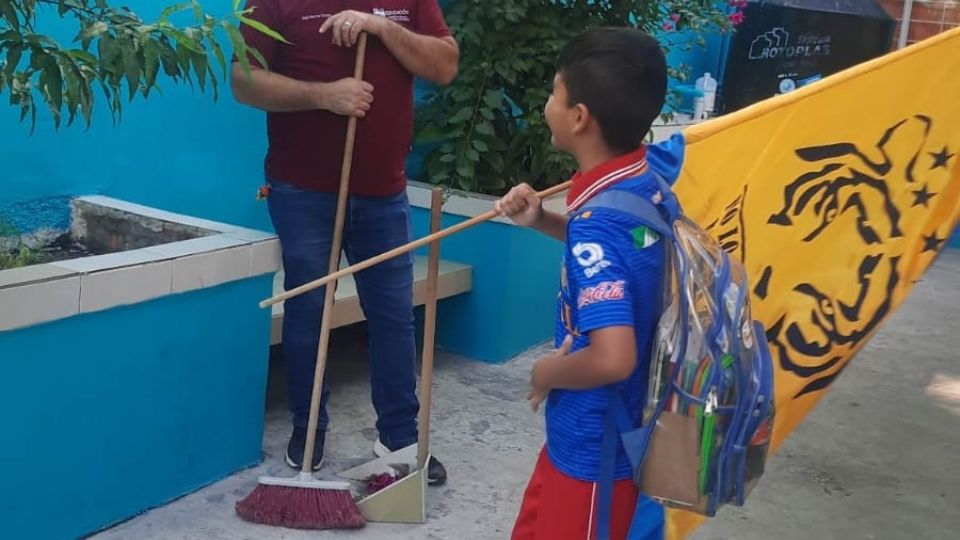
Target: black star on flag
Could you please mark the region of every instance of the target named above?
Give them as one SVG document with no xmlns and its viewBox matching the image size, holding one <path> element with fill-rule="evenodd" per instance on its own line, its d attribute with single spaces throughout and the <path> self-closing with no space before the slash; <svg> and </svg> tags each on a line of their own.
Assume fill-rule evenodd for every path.
<svg viewBox="0 0 960 540">
<path fill-rule="evenodd" d="M 949 160 L 956 155 L 949 152 L 947 147 L 945 145 L 940 152 L 930 152 L 931 157 L 933 157 L 934 161 L 933 165 L 931 166 L 931 170 L 938 168 L 942 168 L 947 169 Z"/>
<path fill-rule="evenodd" d="M 931 252 L 935 252 L 939 251 L 941 246 L 945 243 L 947 239 L 938 237 L 935 230 L 930 236 L 923 235 L 924 243 L 924 248 L 922 253 Z"/>
<path fill-rule="evenodd" d="M 915 198 L 915 199 L 911 207 L 916 207 L 921 205 L 927 208 L 929 207 L 928 202 L 938 193 L 933 193 L 929 192 L 927 183 L 921 189 L 913 191 L 912 192 Z"/>
</svg>

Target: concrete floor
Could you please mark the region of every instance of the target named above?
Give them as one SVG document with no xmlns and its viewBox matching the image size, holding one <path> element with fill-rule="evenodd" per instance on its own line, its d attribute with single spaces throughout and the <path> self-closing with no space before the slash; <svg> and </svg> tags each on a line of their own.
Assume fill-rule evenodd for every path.
<svg viewBox="0 0 960 540">
<path fill-rule="evenodd" d="M 699 540 L 809 539 L 946 539 L 960 536 L 960 304 L 960 251 L 945 253 L 897 314 L 891 318 L 769 464 L 767 473 L 744 509 L 726 508 L 693 536 Z M 97 540 L 172 540 L 177 539 L 262 540 L 330 538 L 373 539 L 449 539 L 478 540 L 507 538 L 542 438 L 542 418 L 531 413 L 524 402 L 529 366 L 547 348 L 541 347 L 502 366 L 490 366 L 441 353 L 437 361 L 433 449 L 451 473 L 447 487 L 429 490 L 429 522 L 421 527 L 372 524 L 357 532 L 294 531 L 248 524 L 235 517 L 234 503 L 253 489 L 260 474 L 292 475 L 281 459 L 289 429 L 279 377 L 272 377 L 262 464 L 93 537 Z M 334 386 L 324 476 L 372 458 L 373 431 L 365 355 L 358 328 L 338 332 L 330 373 Z M 275 361 L 271 375 L 280 374 Z"/>
</svg>

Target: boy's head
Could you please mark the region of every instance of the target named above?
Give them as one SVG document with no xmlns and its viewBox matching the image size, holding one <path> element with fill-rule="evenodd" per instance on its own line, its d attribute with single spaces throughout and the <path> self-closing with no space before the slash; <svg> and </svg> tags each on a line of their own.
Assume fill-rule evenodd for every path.
<svg viewBox="0 0 960 540">
<path fill-rule="evenodd" d="M 545 108 L 545 117 L 553 135 L 554 146 L 573 153 L 579 142 L 592 138 L 601 138 L 606 147 L 619 155 L 637 149 L 662 109 L 666 95 L 667 73 L 665 57 L 657 41 L 642 31 L 624 28 L 600 28 L 587 31 L 574 39 L 564 47 L 559 56 L 553 91 Z"/>
</svg>

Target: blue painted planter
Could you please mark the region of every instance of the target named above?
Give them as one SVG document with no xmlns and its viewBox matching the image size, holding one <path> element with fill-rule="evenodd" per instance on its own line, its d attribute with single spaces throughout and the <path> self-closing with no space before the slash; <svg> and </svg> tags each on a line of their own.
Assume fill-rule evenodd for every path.
<svg viewBox="0 0 960 540">
<path fill-rule="evenodd" d="M 271 293 L 272 278 L 267 275 L 128 306 L 0 333 L 0 407 L 6 419 L 0 438 L 0 461 L 5 468 L 0 497 L 0 537 L 13 539 L 56 540 L 80 537 L 129 518 L 259 462 L 263 423 L 270 311 L 257 309 L 256 302 Z"/>
</svg>

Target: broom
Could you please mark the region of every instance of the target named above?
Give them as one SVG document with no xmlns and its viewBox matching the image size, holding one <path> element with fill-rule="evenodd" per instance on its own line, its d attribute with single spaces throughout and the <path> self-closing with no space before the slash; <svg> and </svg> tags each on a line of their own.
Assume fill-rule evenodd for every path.
<svg viewBox="0 0 960 540">
<path fill-rule="evenodd" d="M 322 277 L 259 302 L 259 307 L 265 308 L 305 293 L 329 283 L 376 265 L 447 237 L 484 222 L 497 218 L 500 214 L 495 209 L 467 220 L 392 249 L 388 251 L 334 272 Z M 537 193 L 538 198 L 543 200 L 560 193 L 570 188 L 572 181 L 568 181 L 543 190 Z"/>
<path fill-rule="evenodd" d="M 321 390 L 326 364 L 336 282 L 326 288 L 306 441 L 301 471 L 295 478 L 275 477 L 261 477 L 255 490 L 235 506 L 241 519 L 256 523 L 302 529 L 348 529 L 364 527 L 365 521 L 353 499 L 349 482 L 319 481 L 311 473 Z M 350 116 L 348 123 L 329 266 L 331 274 L 339 268 L 343 227 L 357 122 L 357 117 Z M 361 33 L 358 44 L 354 78 L 362 78 L 367 38 L 367 33 Z"/>
</svg>

